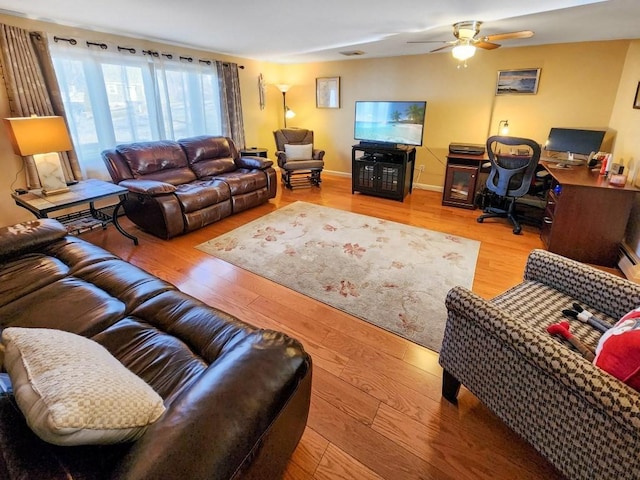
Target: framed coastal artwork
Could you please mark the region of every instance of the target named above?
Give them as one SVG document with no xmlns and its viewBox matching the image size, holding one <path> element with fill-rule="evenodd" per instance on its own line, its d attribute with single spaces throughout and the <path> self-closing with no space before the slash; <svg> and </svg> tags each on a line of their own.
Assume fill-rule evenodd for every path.
<svg viewBox="0 0 640 480">
<path fill-rule="evenodd" d="M 498 75 L 496 89 L 496 95 L 519 94 L 537 94 L 541 68 L 532 68 L 530 69 L 504 70 L 498 71 Z"/>
</svg>

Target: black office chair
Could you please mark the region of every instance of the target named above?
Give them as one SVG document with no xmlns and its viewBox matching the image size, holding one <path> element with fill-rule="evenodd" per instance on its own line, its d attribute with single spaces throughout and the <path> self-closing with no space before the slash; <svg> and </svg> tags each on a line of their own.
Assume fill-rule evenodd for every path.
<svg viewBox="0 0 640 480">
<path fill-rule="evenodd" d="M 491 170 L 487 179 L 486 188 L 502 199 L 504 204 L 504 208 L 489 206 L 485 208 L 484 214 L 476 219 L 480 224 L 487 218 L 505 217 L 509 219 L 513 225 L 513 234 L 521 233 L 520 217 L 516 210 L 516 200 L 529 192 L 534 181 L 537 166 L 540 158 L 541 150 L 540 145 L 533 140 L 524 138 L 503 136 L 492 136 L 487 141 L 487 151 L 491 164 Z"/>
</svg>

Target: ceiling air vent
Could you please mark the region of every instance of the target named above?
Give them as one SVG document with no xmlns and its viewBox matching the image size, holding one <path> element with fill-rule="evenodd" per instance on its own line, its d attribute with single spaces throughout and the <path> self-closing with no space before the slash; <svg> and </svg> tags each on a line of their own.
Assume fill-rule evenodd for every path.
<svg viewBox="0 0 640 480">
<path fill-rule="evenodd" d="M 358 56 L 363 55 L 366 53 L 364 51 L 358 50 L 350 50 L 352 51 L 348 51 L 338 52 L 341 54 L 345 56 Z"/>
</svg>

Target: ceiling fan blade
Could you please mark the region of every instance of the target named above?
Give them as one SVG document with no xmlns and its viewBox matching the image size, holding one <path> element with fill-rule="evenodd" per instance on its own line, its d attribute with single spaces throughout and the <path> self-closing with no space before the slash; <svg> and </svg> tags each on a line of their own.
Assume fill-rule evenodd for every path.
<svg viewBox="0 0 640 480">
<path fill-rule="evenodd" d="M 501 46 L 502 45 L 494 43 L 483 41 L 485 40 L 480 40 L 476 42 L 475 41 L 473 45 L 479 48 L 485 49 L 486 50 L 490 50 L 495 49 Z"/>
<path fill-rule="evenodd" d="M 533 36 L 535 32 L 528 30 L 523 31 L 505 33 L 493 34 L 482 37 L 481 41 L 485 41 L 489 42 L 506 40 L 511 39 L 520 39 L 529 38 Z"/>
<path fill-rule="evenodd" d="M 433 53 L 436 52 L 452 47 L 455 42 L 453 43 L 449 43 L 449 44 L 435 49 L 430 51 L 429 53 Z"/>
<path fill-rule="evenodd" d="M 421 41 L 419 40 L 417 41 L 407 41 L 406 43 L 414 44 L 429 43 L 447 43 L 451 44 L 456 42 L 453 41 L 443 41 L 445 40 L 439 41 L 433 41 L 425 40 Z"/>
</svg>

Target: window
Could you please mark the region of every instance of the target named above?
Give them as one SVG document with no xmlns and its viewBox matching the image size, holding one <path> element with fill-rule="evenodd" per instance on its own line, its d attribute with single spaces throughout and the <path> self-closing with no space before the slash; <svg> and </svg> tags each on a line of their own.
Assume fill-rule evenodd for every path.
<svg viewBox="0 0 640 480">
<path fill-rule="evenodd" d="M 167 139 L 177 139 L 201 134 L 224 135 L 218 78 L 215 65 L 185 63 L 141 54 L 137 55 L 51 43 L 51 53 L 68 119 L 70 131 L 84 177 L 110 179 L 100 156 L 100 152 L 121 143 Z"/>
</svg>

